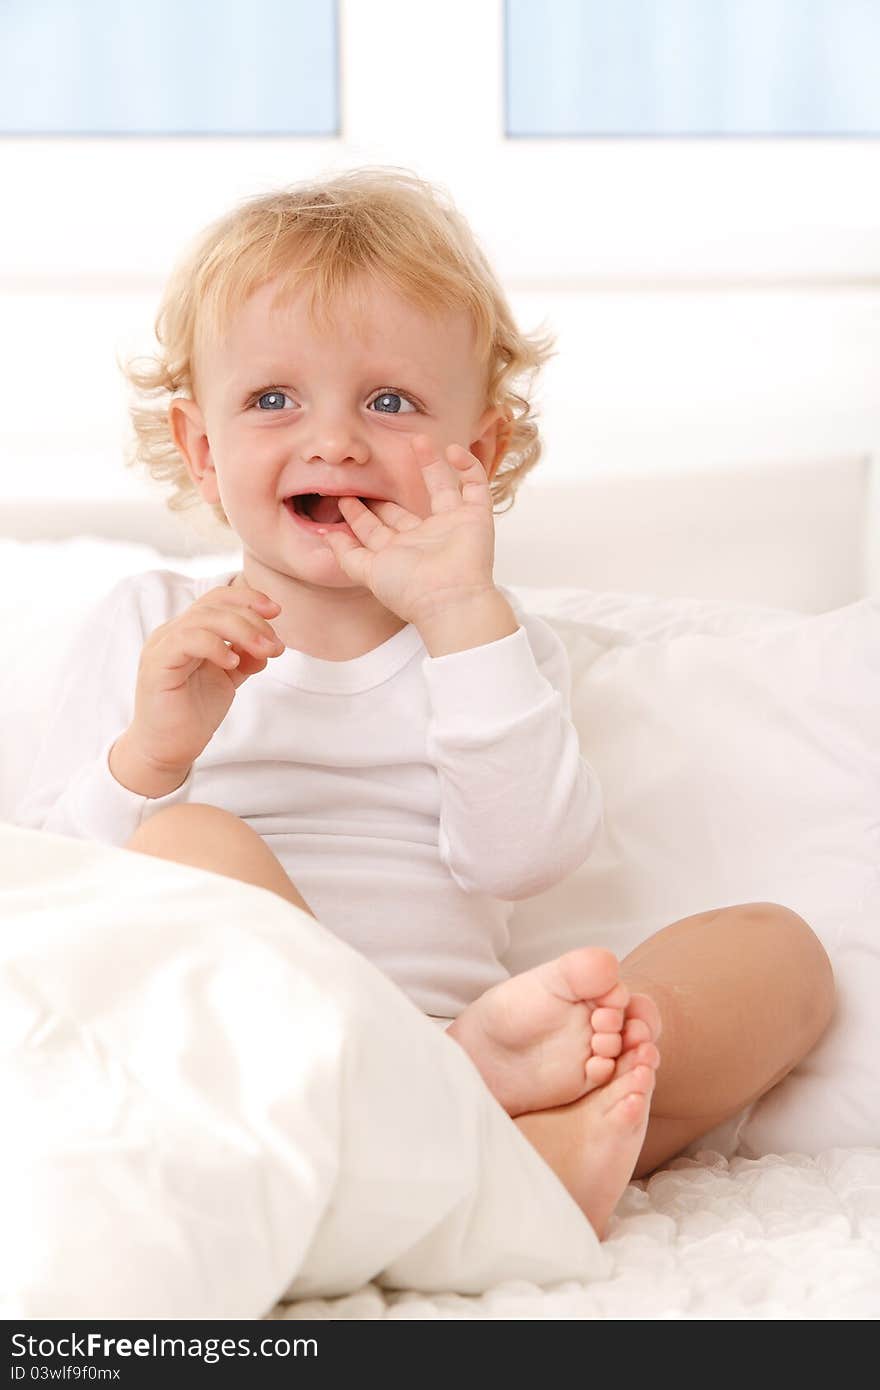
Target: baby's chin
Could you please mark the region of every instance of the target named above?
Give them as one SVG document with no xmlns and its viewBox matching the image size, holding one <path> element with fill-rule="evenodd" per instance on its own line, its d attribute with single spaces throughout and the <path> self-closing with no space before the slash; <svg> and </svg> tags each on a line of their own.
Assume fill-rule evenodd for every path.
<svg viewBox="0 0 880 1390">
<path fill-rule="evenodd" d="M 297 556 L 281 557 L 271 566 L 281 577 L 308 589 L 325 592 L 329 590 L 342 591 L 360 595 L 370 593 L 363 585 L 352 579 L 343 571 L 332 551 L 323 546 L 317 553 L 301 557 Z"/>
</svg>

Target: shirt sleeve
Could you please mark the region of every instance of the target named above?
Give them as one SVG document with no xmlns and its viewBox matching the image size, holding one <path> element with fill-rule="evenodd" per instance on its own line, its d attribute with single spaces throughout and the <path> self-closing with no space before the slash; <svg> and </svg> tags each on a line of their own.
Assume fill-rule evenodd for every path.
<svg viewBox="0 0 880 1390">
<path fill-rule="evenodd" d="M 439 854 L 463 891 L 487 893 L 504 900 L 518 900 L 542 892 L 574 871 L 589 855 L 602 827 L 602 795 L 597 775 L 580 753 L 578 735 L 570 716 L 571 678 L 567 652 L 560 638 L 543 619 L 522 613 L 505 591 L 521 624 L 516 632 L 491 643 L 422 661 L 431 706 L 426 749 L 439 774 L 440 789 Z"/>
<path fill-rule="evenodd" d="M 146 635 L 164 618 L 160 615 L 153 624 L 145 621 L 138 598 L 137 576 L 122 580 L 94 607 L 66 645 L 56 680 L 50 715 L 28 783 L 14 811 L 14 824 L 121 847 L 130 839 L 144 819 L 168 805 L 188 800 L 192 772 L 181 786 L 162 798 L 146 798 L 122 786 L 111 774 L 108 761 L 111 747 L 131 722 L 140 656 Z"/>
</svg>

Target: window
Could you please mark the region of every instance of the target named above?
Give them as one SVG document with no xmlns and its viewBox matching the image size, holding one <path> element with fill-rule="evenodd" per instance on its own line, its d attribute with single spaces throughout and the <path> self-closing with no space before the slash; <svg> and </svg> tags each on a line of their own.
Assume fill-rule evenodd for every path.
<svg viewBox="0 0 880 1390">
<path fill-rule="evenodd" d="M 505 13 L 506 133 L 511 136 L 807 136 L 880 134 L 880 4 L 870 0 L 605 0 L 507 0 Z"/>
<path fill-rule="evenodd" d="M 0 7 L 0 134 L 129 135 L 337 135 L 339 129 L 337 13 L 335 0 L 231 0 L 153 0 L 146 5 L 120 4 L 118 0 L 89 0 L 85 6 L 65 0 L 9 0 Z"/>
</svg>

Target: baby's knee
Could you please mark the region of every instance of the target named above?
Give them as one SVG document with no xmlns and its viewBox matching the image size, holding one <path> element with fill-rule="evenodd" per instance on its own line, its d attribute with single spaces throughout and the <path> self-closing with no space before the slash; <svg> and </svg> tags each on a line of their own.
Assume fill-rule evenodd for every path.
<svg viewBox="0 0 880 1390">
<path fill-rule="evenodd" d="M 236 834 L 241 832 L 252 833 L 242 820 L 229 811 L 206 803 L 178 803 L 155 812 L 144 821 L 127 844 L 131 847 L 158 847 L 163 844 L 179 845 L 181 841 L 209 833 L 215 836 L 219 833 Z"/>
<path fill-rule="evenodd" d="M 832 965 L 824 946 L 808 922 L 793 910 L 781 904 L 769 902 L 750 904 L 763 931 L 770 934 L 775 945 L 780 969 L 787 982 L 786 992 L 795 1004 L 798 1024 L 802 1031 L 805 1052 L 811 1048 L 828 1027 L 834 1013 L 836 992 Z"/>
</svg>

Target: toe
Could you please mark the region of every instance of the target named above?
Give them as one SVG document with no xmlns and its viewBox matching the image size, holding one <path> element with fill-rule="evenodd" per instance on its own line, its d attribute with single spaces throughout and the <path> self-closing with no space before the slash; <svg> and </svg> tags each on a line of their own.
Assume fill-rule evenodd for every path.
<svg viewBox="0 0 880 1390">
<path fill-rule="evenodd" d="M 647 1024 L 652 1039 L 656 1040 L 661 1035 L 661 1019 L 659 1009 L 656 1003 L 649 995 L 642 993 L 633 993 L 626 1009 L 626 1020 L 637 1019 Z"/>
<path fill-rule="evenodd" d="M 614 1077 L 601 1091 L 606 1113 L 611 1113 L 627 1096 L 637 1096 L 646 1101 L 653 1091 L 656 1075 L 654 1068 L 644 1065 L 637 1065 L 625 1073 L 618 1072 Z"/>
<path fill-rule="evenodd" d="M 646 1042 L 622 1054 L 616 1063 L 616 1076 L 624 1075 L 639 1066 L 648 1066 L 656 1069 L 660 1062 L 660 1053 L 654 1043 Z"/>
<path fill-rule="evenodd" d="M 617 1057 L 623 1049 L 623 1042 L 620 1032 L 614 1033 L 601 1033 L 593 1035 L 590 1043 L 590 1047 L 593 1054 L 604 1058 Z"/>
<path fill-rule="evenodd" d="M 570 1001 L 599 1000 L 616 988 L 622 988 L 619 984 L 619 962 L 611 952 L 603 948 L 591 947 L 582 947 L 566 953 L 549 964 L 549 970 L 556 974 L 565 982 L 567 996 Z"/>
<path fill-rule="evenodd" d="M 603 996 L 596 996 L 594 1001 L 596 1006 L 600 1006 L 625 1010 L 630 1003 L 631 997 L 629 991 L 623 983 L 618 983 Z"/>
<path fill-rule="evenodd" d="M 645 1118 L 645 1111 L 648 1104 L 648 1096 L 642 1092 L 631 1092 L 617 1102 L 622 1114 L 626 1121 L 633 1125 L 643 1122 Z"/>
<path fill-rule="evenodd" d="M 615 1059 L 595 1056 L 590 1056 L 585 1065 L 585 1077 L 594 1086 L 599 1086 L 605 1084 L 615 1072 Z"/>
<path fill-rule="evenodd" d="M 653 1036 L 647 1023 L 641 1020 L 635 1019 L 627 1022 L 622 1031 L 623 1044 L 625 1048 L 633 1047 L 639 1043 L 651 1040 Z"/>
<path fill-rule="evenodd" d="M 656 1079 L 656 1068 L 641 1064 L 634 1068 L 630 1073 L 626 1075 L 625 1082 L 630 1094 L 634 1092 L 647 1093 L 653 1089 Z"/>
<path fill-rule="evenodd" d="M 643 1064 L 639 1064 L 626 1073 L 619 1073 L 615 1076 L 614 1081 L 608 1089 L 614 1093 L 616 1097 L 636 1093 L 647 1094 L 652 1090 L 656 1077 L 655 1069 Z"/>
<path fill-rule="evenodd" d="M 594 1033 L 603 1032 L 601 1033 L 621 1032 L 624 1022 L 624 1014 L 623 1009 L 602 1007 L 594 1010 L 590 1019 L 590 1024 Z"/>
</svg>

